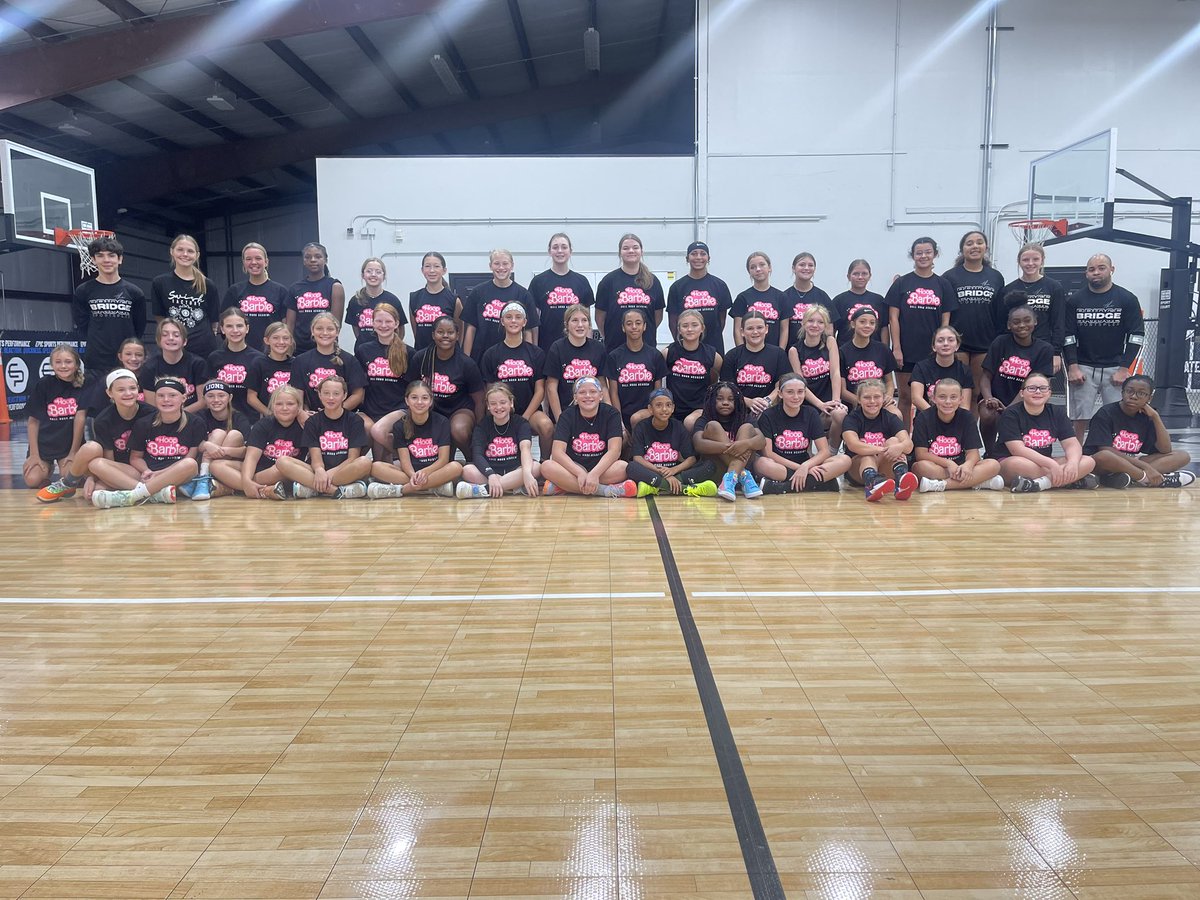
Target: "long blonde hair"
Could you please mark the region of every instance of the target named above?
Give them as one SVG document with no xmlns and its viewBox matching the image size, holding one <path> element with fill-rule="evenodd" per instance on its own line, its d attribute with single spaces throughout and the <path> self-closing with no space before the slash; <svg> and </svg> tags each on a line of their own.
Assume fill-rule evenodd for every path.
<svg viewBox="0 0 1200 900">
<path fill-rule="evenodd" d="M 207 292 L 208 283 L 206 277 L 199 267 L 200 251 L 198 241 L 192 236 L 182 232 L 176 236 L 171 243 L 169 249 L 172 253 L 179 241 L 187 240 L 191 242 L 196 250 L 196 259 L 193 265 L 193 273 L 192 288 L 195 293 L 202 296 Z M 174 270 L 174 261 L 172 257 L 172 267 Z"/>
</svg>

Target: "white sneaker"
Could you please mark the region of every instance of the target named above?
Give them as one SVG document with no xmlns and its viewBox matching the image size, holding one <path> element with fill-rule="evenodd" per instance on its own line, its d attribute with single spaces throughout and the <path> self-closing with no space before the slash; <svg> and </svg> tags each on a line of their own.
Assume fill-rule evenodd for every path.
<svg viewBox="0 0 1200 900">
<path fill-rule="evenodd" d="M 977 490 L 1002 491 L 1006 487 L 1002 476 L 997 475 L 973 488 Z"/>
<path fill-rule="evenodd" d="M 95 490 L 92 495 L 92 503 L 96 508 L 103 509 L 126 507 L 132 507 L 138 503 L 133 491 L 113 491 Z"/>
<path fill-rule="evenodd" d="M 1181 470 L 1163 474 L 1163 480 L 1160 486 L 1166 488 L 1181 488 L 1186 487 L 1195 482 L 1196 478 L 1195 474 L 1187 470 Z"/>
<path fill-rule="evenodd" d="M 944 492 L 946 489 L 946 482 L 943 480 L 930 479 L 922 477 L 919 485 L 918 492 L 922 493 L 937 492 Z"/>
<path fill-rule="evenodd" d="M 305 499 L 310 499 L 318 495 L 316 491 L 296 481 L 293 485 L 293 497 L 298 500 Z"/>
<path fill-rule="evenodd" d="M 359 499 L 364 497 L 367 491 L 367 487 L 364 482 L 360 480 L 339 487 L 334 496 L 337 499 Z"/>
<path fill-rule="evenodd" d="M 169 485 L 149 496 L 149 503 L 166 504 L 174 504 L 176 501 L 176 489 L 174 485 Z"/>
<path fill-rule="evenodd" d="M 491 496 L 487 486 L 474 484 L 463 481 L 458 484 L 455 491 L 456 495 L 459 499 L 485 499 Z"/>
<path fill-rule="evenodd" d="M 375 499 L 398 498 L 402 496 L 401 487 L 400 485 L 379 482 L 369 484 L 366 490 L 366 496 L 370 499 Z"/>
<path fill-rule="evenodd" d="M 451 483 L 448 482 L 433 489 L 429 492 L 435 495 L 443 497 L 455 497 L 455 486 Z"/>
</svg>

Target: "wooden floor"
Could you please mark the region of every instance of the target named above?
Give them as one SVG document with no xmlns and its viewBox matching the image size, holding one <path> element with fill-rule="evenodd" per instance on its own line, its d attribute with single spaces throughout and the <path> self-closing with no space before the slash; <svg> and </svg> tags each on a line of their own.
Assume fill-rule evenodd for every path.
<svg viewBox="0 0 1200 900">
<path fill-rule="evenodd" d="M 258 502 L 236 499 L 98 512 L 75 500 L 44 508 L 25 490 L 0 490 L 0 534 L 6 547 L 0 601 L 0 897 L 69 898 L 751 897 L 874 898 L 1199 898 L 1200 881 L 1200 491 L 931 495 L 868 507 L 857 494 L 740 501 L 661 498 L 656 505 L 687 594 L 674 598 L 647 501 L 547 499 Z M 718 768 L 719 724 L 706 717 L 696 679 L 709 665 L 745 782 Z M 745 850 L 736 825 L 759 822 L 766 846 Z M 705 654 L 688 659 L 689 610 Z"/>
</svg>

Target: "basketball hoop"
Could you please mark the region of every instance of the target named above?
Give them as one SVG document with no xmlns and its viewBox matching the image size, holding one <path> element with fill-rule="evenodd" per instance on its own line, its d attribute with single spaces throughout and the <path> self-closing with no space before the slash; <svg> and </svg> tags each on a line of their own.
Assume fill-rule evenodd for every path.
<svg viewBox="0 0 1200 900">
<path fill-rule="evenodd" d="M 1010 223 L 1010 228 L 1019 244 L 1036 243 L 1040 244 L 1053 237 L 1061 237 L 1066 235 L 1068 230 L 1068 219 L 1029 219 Z"/>
<path fill-rule="evenodd" d="M 92 241 L 102 237 L 115 237 L 115 233 L 111 231 L 95 229 L 67 229 L 55 228 L 54 237 L 56 246 L 73 246 L 80 256 L 80 269 L 81 277 L 97 273 L 97 268 L 88 250 L 88 246 Z"/>
</svg>

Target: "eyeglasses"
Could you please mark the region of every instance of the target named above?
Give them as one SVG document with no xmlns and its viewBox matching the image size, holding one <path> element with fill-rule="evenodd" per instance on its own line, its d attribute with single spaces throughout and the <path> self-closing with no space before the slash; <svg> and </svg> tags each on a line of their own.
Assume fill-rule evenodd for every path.
<svg viewBox="0 0 1200 900">
<path fill-rule="evenodd" d="M 1024 390 L 1031 393 L 1041 393 L 1048 392 L 1052 389 L 1047 385 L 1025 385 Z"/>
<path fill-rule="evenodd" d="M 1131 398 L 1142 399 L 1147 399 L 1152 396 L 1151 392 L 1143 390 L 1125 390 L 1124 395 Z"/>
</svg>

